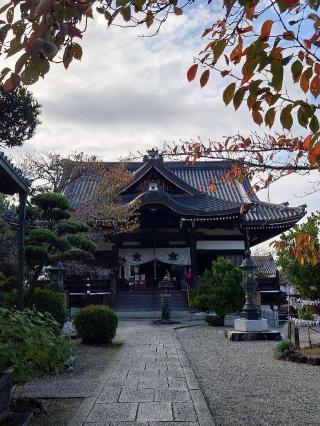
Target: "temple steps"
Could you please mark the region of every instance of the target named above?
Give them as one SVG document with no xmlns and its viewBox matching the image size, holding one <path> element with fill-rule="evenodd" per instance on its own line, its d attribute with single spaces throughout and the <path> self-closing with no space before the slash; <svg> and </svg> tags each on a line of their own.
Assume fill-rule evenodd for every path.
<svg viewBox="0 0 320 426">
<path fill-rule="evenodd" d="M 122 292 L 117 294 L 116 311 L 127 312 L 146 312 L 161 311 L 161 292 Z M 172 311 L 185 311 L 189 310 L 186 292 L 179 291 L 170 293 L 171 294 L 170 305 Z"/>
</svg>

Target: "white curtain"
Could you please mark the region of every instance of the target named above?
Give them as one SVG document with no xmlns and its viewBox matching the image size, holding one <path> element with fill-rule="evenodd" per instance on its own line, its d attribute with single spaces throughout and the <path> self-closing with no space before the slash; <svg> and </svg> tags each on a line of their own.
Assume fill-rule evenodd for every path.
<svg viewBox="0 0 320 426">
<path fill-rule="evenodd" d="M 188 247 L 184 247 L 174 248 L 168 247 L 170 248 L 156 248 L 156 259 L 162 262 L 170 264 L 181 265 L 190 265 L 191 263 L 190 252 L 190 248 Z"/>
<path fill-rule="evenodd" d="M 150 262 L 150 261 L 154 260 L 154 250 L 151 248 L 142 249 L 138 248 L 134 248 L 136 249 L 120 249 L 119 252 L 119 257 L 123 260 L 125 264 L 130 265 L 138 265 Z"/>
<path fill-rule="evenodd" d="M 155 259 L 162 262 L 170 264 L 183 265 L 191 265 L 190 251 L 189 247 L 170 248 L 152 248 L 138 249 L 140 248 L 132 249 L 119 249 L 119 255 L 120 259 L 122 259 L 125 264 L 130 265 L 138 265 L 142 264 L 147 263 Z"/>
</svg>

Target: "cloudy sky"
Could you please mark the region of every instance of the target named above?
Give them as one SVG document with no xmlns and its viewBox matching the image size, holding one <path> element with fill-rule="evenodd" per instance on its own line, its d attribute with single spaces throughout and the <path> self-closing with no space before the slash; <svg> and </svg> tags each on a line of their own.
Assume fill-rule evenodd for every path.
<svg viewBox="0 0 320 426">
<path fill-rule="evenodd" d="M 42 106 L 42 123 L 32 141 L 26 143 L 23 150 L 31 152 L 35 150 L 53 150 L 66 154 L 73 150 L 94 154 L 109 160 L 127 156 L 129 152 L 143 151 L 152 147 L 161 147 L 163 142 L 200 137 L 204 140 L 240 132 L 245 135 L 256 128 L 245 108 L 235 112 L 230 108 L 225 108 L 222 99 L 222 93 L 225 81 L 217 76 L 211 78 L 205 89 L 200 89 L 198 80 L 191 83 L 187 82 L 186 71 L 193 62 L 193 57 L 203 47 L 200 37 L 204 28 L 212 23 L 214 12 L 208 17 L 206 1 L 203 6 L 197 6 L 197 13 L 192 9 L 185 15 L 171 18 L 156 37 L 140 37 L 149 33 L 144 28 L 126 29 L 115 27 L 108 29 L 103 16 L 91 21 L 82 43 L 84 54 L 81 62 L 74 61 L 66 72 L 62 66 L 53 66 L 49 74 L 31 88 Z M 289 201 L 291 205 L 308 204 L 308 212 L 319 209 L 318 194 L 302 197 L 310 188 L 310 178 L 291 176 L 275 184 L 269 192 L 271 202 Z M 261 194 L 262 200 L 269 196 L 266 192 Z"/>
</svg>

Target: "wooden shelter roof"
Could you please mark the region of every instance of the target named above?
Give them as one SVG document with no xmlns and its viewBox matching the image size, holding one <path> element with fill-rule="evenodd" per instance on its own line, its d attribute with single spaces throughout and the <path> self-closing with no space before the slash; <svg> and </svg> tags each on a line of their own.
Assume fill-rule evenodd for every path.
<svg viewBox="0 0 320 426">
<path fill-rule="evenodd" d="M 18 193 L 27 193 L 31 185 L 31 183 L 23 174 L 20 169 L 14 166 L 5 155 L 4 153 L 0 151 L 0 192 L 5 194 L 12 195 Z"/>
</svg>

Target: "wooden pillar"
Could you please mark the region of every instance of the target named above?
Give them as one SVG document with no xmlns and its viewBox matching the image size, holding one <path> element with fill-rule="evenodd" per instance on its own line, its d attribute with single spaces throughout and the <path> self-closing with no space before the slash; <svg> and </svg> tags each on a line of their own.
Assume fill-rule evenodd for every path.
<svg viewBox="0 0 320 426">
<path fill-rule="evenodd" d="M 26 210 L 27 192 L 19 192 L 19 219 L 18 242 L 18 309 L 21 310 L 23 309 L 24 283 L 25 273 L 25 224 Z"/>
<path fill-rule="evenodd" d="M 114 263 L 114 270 L 116 287 L 116 291 L 118 291 L 119 287 L 119 241 L 118 237 L 115 237 L 113 242 L 112 255 L 112 260 Z"/>
<path fill-rule="evenodd" d="M 198 285 L 197 284 L 198 271 L 197 264 L 197 249 L 196 245 L 197 245 L 196 231 L 193 226 L 190 231 L 190 251 L 191 261 L 192 281 L 194 286 Z"/>
</svg>

